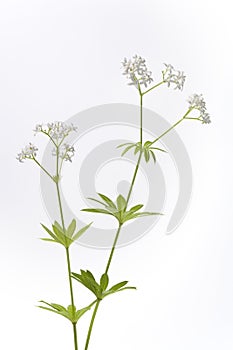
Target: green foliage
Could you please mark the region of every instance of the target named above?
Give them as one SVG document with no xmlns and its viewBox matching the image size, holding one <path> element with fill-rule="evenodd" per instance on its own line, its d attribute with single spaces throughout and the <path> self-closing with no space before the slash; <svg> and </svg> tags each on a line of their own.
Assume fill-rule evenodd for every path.
<svg viewBox="0 0 233 350">
<path fill-rule="evenodd" d="M 66 248 L 70 248 L 69 247 L 73 242 L 77 241 L 82 234 L 89 228 L 92 223 L 89 224 L 85 226 L 76 232 L 76 220 L 73 219 L 67 229 L 64 230 L 59 223 L 55 221 L 53 225 L 52 226 L 52 230 L 49 229 L 49 228 L 42 224 L 41 225 L 50 236 L 52 238 L 41 238 L 42 240 L 61 244 L 62 245 Z"/>
<path fill-rule="evenodd" d="M 156 161 L 155 150 L 166 152 L 166 151 L 160 148 L 154 147 L 152 147 L 152 142 L 150 141 L 146 141 L 142 147 L 142 144 L 140 142 L 134 143 L 125 143 L 118 146 L 117 148 L 125 147 L 125 148 L 122 153 L 121 156 L 123 156 L 130 150 L 134 148 L 134 152 L 135 156 L 138 152 L 142 152 L 143 155 L 145 160 L 148 164 L 148 161 L 149 163 L 151 156 L 155 164 Z"/>
<path fill-rule="evenodd" d="M 108 197 L 102 194 L 98 193 L 98 194 L 103 201 L 98 200 L 93 198 L 88 198 L 91 200 L 100 204 L 105 207 L 103 208 L 105 209 L 99 208 L 88 208 L 82 209 L 82 211 L 110 215 L 116 218 L 120 224 L 122 224 L 127 221 L 138 218 L 144 216 L 157 215 L 161 215 L 160 213 L 154 212 L 139 212 L 139 211 L 143 206 L 143 204 L 139 204 L 132 207 L 131 209 L 127 210 L 127 202 L 125 198 L 121 195 L 118 196 L 115 203 Z"/>
<path fill-rule="evenodd" d="M 136 289 L 136 287 L 131 287 L 129 286 L 125 287 L 128 282 L 129 281 L 125 281 L 118 283 L 107 290 L 106 290 L 108 286 L 109 280 L 108 275 L 105 273 L 101 276 L 100 281 L 100 283 L 97 283 L 96 280 L 91 272 L 87 270 L 86 271 L 82 270 L 80 270 L 81 273 L 79 274 L 72 272 L 71 276 L 77 281 L 87 288 L 88 289 L 95 295 L 98 300 L 102 300 L 105 297 L 114 293 L 129 289 Z"/>
<path fill-rule="evenodd" d="M 76 307 L 72 305 L 70 305 L 66 308 L 63 306 L 59 304 L 52 303 L 48 303 L 44 301 L 40 301 L 40 302 L 48 306 L 37 306 L 40 308 L 48 311 L 53 312 L 66 318 L 71 322 L 74 324 L 76 324 L 83 314 L 90 310 L 93 303 L 90 305 L 86 307 L 79 310 L 76 310 Z"/>
</svg>

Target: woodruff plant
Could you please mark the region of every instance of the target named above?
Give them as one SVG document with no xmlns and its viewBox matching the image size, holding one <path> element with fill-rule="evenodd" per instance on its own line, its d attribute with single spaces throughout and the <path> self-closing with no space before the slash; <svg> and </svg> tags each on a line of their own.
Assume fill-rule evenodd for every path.
<svg viewBox="0 0 233 350">
<path fill-rule="evenodd" d="M 126 198 L 121 194 L 115 199 L 109 198 L 106 194 L 98 193 L 96 198 L 89 198 L 96 206 L 89 208 L 81 209 L 86 212 L 113 216 L 117 220 L 118 226 L 108 260 L 99 280 L 88 270 L 80 270 L 80 273 L 72 272 L 70 257 L 70 247 L 75 242 L 88 230 L 92 222 L 81 228 L 76 228 L 76 220 L 74 219 L 67 226 L 64 218 L 61 198 L 60 193 L 60 184 L 63 165 L 65 160 L 71 162 L 75 152 L 74 147 L 66 142 L 66 139 L 70 133 L 77 132 L 77 127 L 60 122 L 36 125 L 35 132 L 36 134 L 40 133 L 47 137 L 53 145 L 53 152 L 56 172 L 52 174 L 46 169 L 41 164 L 37 157 L 38 148 L 30 142 L 16 157 L 21 162 L 27 159 L 31 160 L 39 166 L 53 182 L 56 189 L 57 200 L 60 214 L 60 222 L 55 221 L 50 228 L 42 224 L 42 228 L 48 234 L 48 238 L 41 238 L 45 241 L 60 244 L 65 248 L 70 298 L 70 305 L 66 307 L 56 303 L 51 303 L 41 300 L 39 307 L 64 317 L 70 321 L 73 329 L 74 345 L 74 349 L 78 350 L 77 322 L 88 310 L 93 309 L 84 349 L 88 350 L 92 331 L 98 309 L 103 299 L 116 293 L 126 290 L 136 288 L 128 285 L 128 281 L 123 281 L 109 287 L 109 272 L 117 242 L 123 226 L 127 221 L 140 219 L 141 217 L 153 215 L 161 215 L 161 213 L 143 211 L 143 204 L 137 204 L 129 208 L 128 204 L 134 187 L 141 161 L 144 158 L 147 163 L 151 161 L 156 162 L 156 152 L 167 152 L 156 146 L 156 143 L 165 135 L 183 121 L 190 120 L 195 120 L 200 121 L 204 124 L 210 123 L 210 117 L 206 110 L 206 104 L 202 95 L 194 94 L 188 98 L 188 106 L 182 117 L 172 125 L 169 129 L 164 131 L 161 135 L 153 140 L 143 140 L 143 100 L 144 96 L 162 85 L 167 84 L 168 87 L 173 86 L 175 89 L 182 90 L 186 78 L 183 72 L 175 70 L 173 66 L 169 64 L 165 64 L 161 81 L 149 88 L 148 87 L 153 81 L 152 74 L 147 68 L 145 60 L 136 54 L 132 59 L 125 59 L 122 63 L 123 73 L 129 81 L 129 85 L 135 86 L 140 100 L 140 114 L 139 139 L 132 143 L 119 144 L 118 148 L 123 148 L 122 157 L 129 151 L 133 151 L 137 159 L 129 190 Z M 78 309 L 75 304 L 74 297 L 73 284 L 76 280 L 93 294 L 93 299 L 88 306 Z"/>
</svg>

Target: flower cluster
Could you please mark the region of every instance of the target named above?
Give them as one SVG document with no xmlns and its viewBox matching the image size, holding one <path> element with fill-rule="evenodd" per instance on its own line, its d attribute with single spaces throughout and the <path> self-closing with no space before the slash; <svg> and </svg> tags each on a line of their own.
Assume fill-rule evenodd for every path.
<svg viewBox="0 0 233 350">
<path fill-rule="evenodd" d="M 22 149 L 20 153 L 18 153 L 16 159 L 20 161 L 21 163 L 26 159 L 34 159 L 36 157 L 36 153 L 38 150 L 38 148 L 34 145 L 31 143 L 30 143 Z"/>
<path fill-rule="evenodd" d="M 146 86 L 151 83 L 153 80 L 151 76 L 152 72 L 148 71 L 145 61 L 146 60 L 141 57 L 142 56 L 134 55 L 132 59 L 123 58 L 125 59 L 122 63 L 123 73 L 130 81 L 129 85 L 135 85 L 138 89 L 138 84 Z"/>
<path fill-rule="evenodd" d="M 184 85 L 185 79 L 186 77 L 182 71 L 176 70 L 174 68 L 171 64 L 164 64 L 166 68 L 164 69 L 166 70 L 162 71 L 163 77 L 163 81 L 168 84 L 168 86 L 169 88 L 171 84 L 174 84 L 176 89 L 182 90 Z"/>
<path fill-rule="evenodd" d="M 75 151 L 74 147 L 69 145 L 70 144 L 65 143 L 60 146 L 59 150 L 53 149 L 52 154 L 52 155 L 56 156 L 58 151 L 59 157 L 63 160 L 72 162 L 72 158 L 74 155 Z"/>
<path fill-rule="evenodd" d="M 63 122 L 59 121 L 57 121 L 52 123 L 48 123 L 45 125 L 41 124 L 37 124 L 34 131 L 37 133 L 41 132 L 46 134 L 50 136 L 56 143 L 58 143 L 63 140 L 66 136 L 68 136 L 70 132 L 75 131 L 77 131 L 77 127 L 76 127 L 72 124 L 67 124 Z"/>
<path fill-rule="evenodd" d="M 206 110 L 206 102 L 205 102 L 202 94 L 198 95 L 199 94 L 194 94 L 190 96 L 188 100 L 190 110 L 191 109 L 195 109 L 199 111 L 200 113 L 199 119 L 201 120 L 203 124 L 207 124 L 211 123 L 210 117 Z"/>
</svg>

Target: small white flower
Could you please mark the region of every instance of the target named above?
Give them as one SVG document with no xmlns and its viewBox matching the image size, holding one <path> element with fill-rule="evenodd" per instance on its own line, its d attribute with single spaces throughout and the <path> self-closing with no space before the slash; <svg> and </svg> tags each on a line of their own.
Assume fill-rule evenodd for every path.
<svg viewBox="0 0 233 350">
<path fill-rule="evenodd" d="M 36 128 L 33 130 L 35 133 L 36 134 L 43 131 L 43 125 L 42 124 L 38 124 L 34 127 Z"/>
<path fill-rule="evenodd" d="M 20 161 L 18 162 L 23 162 L 23 160 L 28 159 L 32 159 L 36 157 L 36 153 L 38 150 L 38 148 L 34 145 L 31 143 L 29 143 L 24 149 L 23 148 L 19 154 L 18 152 L 16 159 Z"/>
<path fill-rule="evenodd" d="M 188 98 L 189 108 L 198 110 L 200 113 L 199 119 L 201 120 L 203 124 L 207 124 L 211 123 L 210 117 L 206 110 L 206 103 L 204 99 L 202 94 L 193 94 Z"/>
<path fill-rule="evenodd" d="M 141 57 L 142 56 L 134 55 L 132 59 L 123 58 L 125 59 L 122 63 L 123 73 L 130 81 L 129 85 L 135 85 L 138 89 L 138 84 L 143 85 L 147 87 L 148 83 L 149 85 L 153 80 L 152 76 L 151 78 L 152 72 L 148 71 L 145 61 L 146 60 Z"/>
<path fill-rule="evenodd" d="M 77 127 L 76 127 L 72 124 L 67 124 L 63 122 L 59 121 L 57 121 L 52 123 L 48 123 L 45 125 L 41 124 L 37 124 L 34 130 L 36 134 L 40 132 L 48 134 L 55 142 L 59 142 L 69 135 L 70 132 L 74 131 L 76 132 L 77 131 Z"/>
<path fill-rule="evenodd" d="M 72 162 L 71 158 L 74 156 L 75 151 L 74 147 L 69 145 L 70 144 L 64 143 L 61 148 L 60 155 L 60 157 L 66 161 L 68 161 Z"/>
<path fill-rule="evenodd" d="M 203 124 L 207 124 L 211 123 L 210 116 L 207 112 L 202 112 L 204 113 L 201 113 L 200 117 Z"/>
<path fill-rule="evenodd" d="M 206 104 L 205 102 L 202 94 L 198 95 L 199 94 L 195 94 L 191 95 L 188 99 L 188 101 L 190 108 L 194 108 L 199 110 L 201 111 L 205 111 L 206 109 Z"/>
<path fill-rule="evenodd" d="M 166 68 L 162 73 L 163 75 L 163 81 L 167 83 L 169 88 L 173 83 L 175 86 L 174 90 L 175 89 L 177 89 L 182 90 L 185 82 L 186 77 L 184 74 L 184 72 L 173 69 L 175 68 L 170 64 L 164 64 Z"/>
<path fill-rule="evenodd" d="M 74 156 L 75 152 L 75 151 L 74 147 L 69 145 L 70 144 L 64 143 L 59 149 L 59 157 L 63 160 L 72 162 L 72 157 Z M 52 155 L 55 156 L 57 155 L 57 150 L 54 148 L 52 151 Z"/>
</svg>

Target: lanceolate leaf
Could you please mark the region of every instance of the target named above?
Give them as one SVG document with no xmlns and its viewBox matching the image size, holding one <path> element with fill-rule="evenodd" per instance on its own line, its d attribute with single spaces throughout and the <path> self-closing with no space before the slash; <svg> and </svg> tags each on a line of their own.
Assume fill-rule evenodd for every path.
<svg viewBox="0 0 233 350">
<path fill-rule="evenodd" d="M 121 156 L 124 156 L 131 148 L 135 147 L 135 145 L 131 145 L 125 148 L 125 149 L 121 154 Z"/>
<path fill-rule="evenodd" d="M 73 219 L 69 226 L 68 227 L 66 231 L 66 235 L 70 238 L 72 237 L 76 228 L 76 220 Z"/>
<path fill-rule="evenodd" d="M 107 204 L 109 206 L 116 209 L 116 205 L 114 203 L 110 198 L 103 194 L 99 193 L 98 194 Z"/>
<path fill-rule="evenodd" d="M 80 210 L 86 212 L 100 213 L 105 214 L 111 215 L 113 214 L 108 211 L 104 209 L 94 208 L 87 208 Z"/>
<path fill-rule="evenodd" d="M 124 210 L 126 206 L 126 202 L 125 198 L 121 195 L 120 194 L 117 198 L 117 207 L 119 211 L 120 211 Z"/>
<path fill-rule="evenodd" d="M 128 282 L 129 281 L 125 281 L 118 283 L 110 288 L 109 291 L 115 291 L 125 286 Z"/>
<path fill-rule="evenodd" d="M 109 281 L 108 275 L 105 273 L 101 276 L 100 283 L 100 285 L 104 292 L 106 289 L 107 289 Z"/>
<path fill-rule="evenodd" d="M 75 241 L 81 237 L 88 229 L 92 224 L 92 221 L 91 223 L 85 226 L 76 233 L 72 238 L 73 241 Z"/>
<path fill-rule="evenodd" d="M 52 238 L 57 241 L 57 237 L 53 234 L 55 233 L 51 233 L 53 232 L 49 230 L 45 225 L 41 224 L 41 225 Z"/>
<path fill-rule="evenodd" d="M 130 213 L 135 212 L 141 209 L 144 205 L 143 204 L 139 204 L 134 206 L 129 210 Z"/>
</svg>

